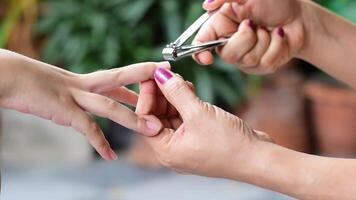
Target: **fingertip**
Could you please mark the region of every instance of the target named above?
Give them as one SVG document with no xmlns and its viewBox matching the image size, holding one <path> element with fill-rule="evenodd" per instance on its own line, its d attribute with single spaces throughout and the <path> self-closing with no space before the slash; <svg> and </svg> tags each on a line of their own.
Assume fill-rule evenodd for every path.
<svg viewBox="0 0 356 200">
<path fill-rule="evenodd" d="M 163 126 L 162 122 L 155 116 L 151 115 L 144 115 L 140 117 L 143 119 L 143 120 L 145 124 L 145 131 L 141 132 L 146 136 L 150 136 L 149 137 L 155 136 L 160 133 L 161 129 L 162 131 Z"/>
<path fill-rule="evenodd" d="M 203 65 L 210 65 L 214 63 L 214 59 L 212 53 L 209 51 L 203 51 L 205 52 L 201 52 L 195 55 L 195 59 L 198 64 Z"/>
<path fill-rule="evenodd" d="M 224 0 L 205 0 L 203 3 L 203 8 L 208 11 L 213 11 L 217 9 L 222 6 L 222 5 L 224 2 Z"/>
<path fill-rule="evenodd" d="M 171 69 L 171 66 L 169 62 L 167 61 L 161 61 L 163 62 L 159 62 L 155 63 L 157 68 L 160 68 Z"/>
<path fill-rule="evenodd" d="M 238 28 L 238 32 L 244 30 L 254 31 L 256 27 L 255 22 L 254 24 L 253 20 L 249 19 L 244 19 L 246 20 L 243 20 Z"/>
<path fill-rule="evenodd" d="M 113 161 L 118 159 L 116 158 L 118 158 L 116 154 L 110 146 L 106 147 L 108 148 L 104 148 L 103 152 L 102 152 L 97 149 L 97 151 L 102 158 L 107 161 Z"/>
<path fill-rule="evenodd" d="M 108 154 L 110 158 L 111 161 L 114 161 L 118 159 L 118 156 L 117 155 L 112 148 L 108 148 Z"/>
</svg>

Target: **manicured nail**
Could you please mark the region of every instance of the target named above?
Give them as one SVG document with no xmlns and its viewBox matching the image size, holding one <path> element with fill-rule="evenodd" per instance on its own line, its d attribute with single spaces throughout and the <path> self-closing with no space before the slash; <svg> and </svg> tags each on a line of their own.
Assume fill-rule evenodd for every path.
<svg viewBox="0 0 356 200">
<path fill-rule="evenodd" d="M 110 148 L 109 147 L 108 152 L 110 159 L 114 161 L 115 159 L 116 161 L 118 157 L 117 156 L 115 152 Z"/>
<path fill-rule="evenodd" d="M 146 126 L 150 129 L 156 132 L 160 131 L 161 127 L 161 126 L 155 123 L 150 121 L 146 121 Z"/>
<path fill-rule="evenodd" d="M 279 27 L 277 31 L 278 35 L 283 38 L 285 36 L 285 32 L 283 28 L 281 27 Z"/>
<path fill-rule="evenodd" d="M 269 32 L 269 30 L 264 26 L 262 26 L 261 29 L 266 30 L 264 31 Z"/>
<path fill-rule="evenodd" d="M 253 20 L 250 19 L 248 22 L 248 24 L 250 27 L 251 28 L 254 30 L 255 29 L 255 25 L 253 21 Z"/>
<path fill-rule="evenodd" d="M 214 0 L 205 0 L 204 3 L 204 4 L 208 4 L 214 2 Z"/>
<path fill-rule="evenodd" d="M 157 81 L 163 85 L 164 84 L 171 78 L 174 76 L 167 70 L 163 68 L 159 68 L 157 69 L 156 70 L 154 76 Z"/>
</svg>

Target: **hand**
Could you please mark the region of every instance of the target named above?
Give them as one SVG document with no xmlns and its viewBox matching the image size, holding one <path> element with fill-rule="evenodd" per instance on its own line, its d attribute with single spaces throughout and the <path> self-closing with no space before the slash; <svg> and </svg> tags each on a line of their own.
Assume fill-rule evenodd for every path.
<svg viewBox="0 0 356 200">
<path fill-rule="evenodd" d="M 258 74 L 262 74 L 274 72 L 278 67 L 286 63 L 293 57 L 299 54 L 306 42 L 305 27 L 302 12 L 302 0 L 206 0 L 203 5 L 205 9 L 210 11 L 215 10 L 221 7 L 208 22 L 202 28 L 195 38 L 194 43 L 201 43 L 225 37 L 232 37 L 225 46 L 217 49 L 219 56 L 227 63 L 234 64 L 242 70 L 249 73 Z M 207 51 L 195 55 L 194 59 L 199 63 L 204 65 L 213 64 L 213 54 Z"/>
<path fill-rule="evenodd" d="M 142 63 L 116 69 L 95 72 L 90 74 L 81 75 L 72 73 L 7 51 L 1 51 L 0 55 L 2 63 L 2 79 L 8 77 L 9 81 L 1 85 L 8 85 L 7 89 L 0 90 L 0 107 L 15 109 L 21 112 L 32 114 L 52 121 L 58 124 L 72 127 L 86 136 L 90 143 L 105 160 L 115 160 L 116 156 L 104 136 L 102 131 L 98 125 L 93 119 L 90 113 L 102 117 L 107 118 L 137 132 L 142 133 L 147 136 L 152 136 L 158 133 L 162 126 L 159 120 L 153 116 L 143 116 L 139 117 L 132 111 L 118 102 L 121 102 L 135 106 L 137 102 L 138 98 L 137 94 L 125 88 L 124 86 L 153 78 L 156 67 L 156 63 Z M 169 63 L 161 63 L 161 66 L 169 67 Z"/>
<path fill-rule="evenodd" d="M 269 138 L 263 133 L 255 131 L 250 128 L 241 120 L 235 116 L 226 112 L 221 109 L 207 103 L 201 101 L 194 93 L 191 84 L 188 84 L 180 77 L 163 68 L 156 69 L 155 77 L 157 84 L 153 81 L 142 82 L 136 114 L 143 115 L 153 114 L 159 116 L 162 122 L 164 127 L 158 136 L 146 138 L 147 142 L 152 146 L 156 153 L 158 158 L 164 165 L 181 172 L 218 177 L 228 177 L 232 167 L 225 163 L 235 163 L 237 168 L 239 168 L 251 159 L 255 142 Z"/>
</svg>

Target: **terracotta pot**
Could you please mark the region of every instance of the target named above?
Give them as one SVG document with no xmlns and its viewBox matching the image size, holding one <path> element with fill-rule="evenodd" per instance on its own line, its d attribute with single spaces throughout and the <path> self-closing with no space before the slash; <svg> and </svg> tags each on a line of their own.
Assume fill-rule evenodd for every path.
<svg viewBox="0 0 356 200">
<path fill-rule="evenodd" d="M 313 127 L 316 137 L 317 147 L 320 154 L 331 156 L 344 157 L 352 157 L 356 156 L 356 93 L 352 90 L 345 87 L 341 87 L 329 84 L 319 81 L 309 81 L 305 86 L 305 94 L 310 101 L 310 105 L 313 123 Z"/>
<path fill-rule="evenodd" d="M 305 105 L 301 87 L 302 78 L 297 72 L 287 69 L 276 74 L 270 77 L 264 85 L 260 94 L 250 101 L 248 108 L 241 116 L 252 128 L 263 131 L 269 134 L 273 141 L 278 144 L 291 149 L 302 152 L 310 152 L 309 134 L 308 136 L 305 120 Z"/>
</svg>

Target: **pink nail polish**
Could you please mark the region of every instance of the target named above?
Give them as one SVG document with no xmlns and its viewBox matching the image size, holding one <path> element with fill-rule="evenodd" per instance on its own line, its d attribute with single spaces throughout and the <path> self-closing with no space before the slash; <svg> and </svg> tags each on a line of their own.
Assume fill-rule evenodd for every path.
<svg viewBox="0 0 356 200">
<path fill-rule="evenodd" d="M 283 38 L 285 36 L 285 32 L 283 28 L 281 27 L 279 27 L 277 31 L 278 35 Z"/>
<path fill-rule="evenodd" d="M 167 70 L 163 68 L 159 68 L 157 69 L 156 70 L 154 76 L 155 78 L 159 83 L 163 85 L 164 84 L 171 78 L 174 76 Z"/>
<path fill-rule="evenodd" d="M 264 31 L 269 32 L 269 30 L 264 26 L 262 26 L 261 29 L 266 30 Z"/>
<path fill-rule="evenodd" d="M 214 0 L 205 0 L 204 3 L 204 4 L 208 4 L 214 2 Z"/>
<path fill-rule="evenodd" d="M 255 25 L 253 21 L 250 19 L 248 22 L 248 24 L 250 27 L 251 28 L 254 30 L 255 29 Z"/>
</svg>

